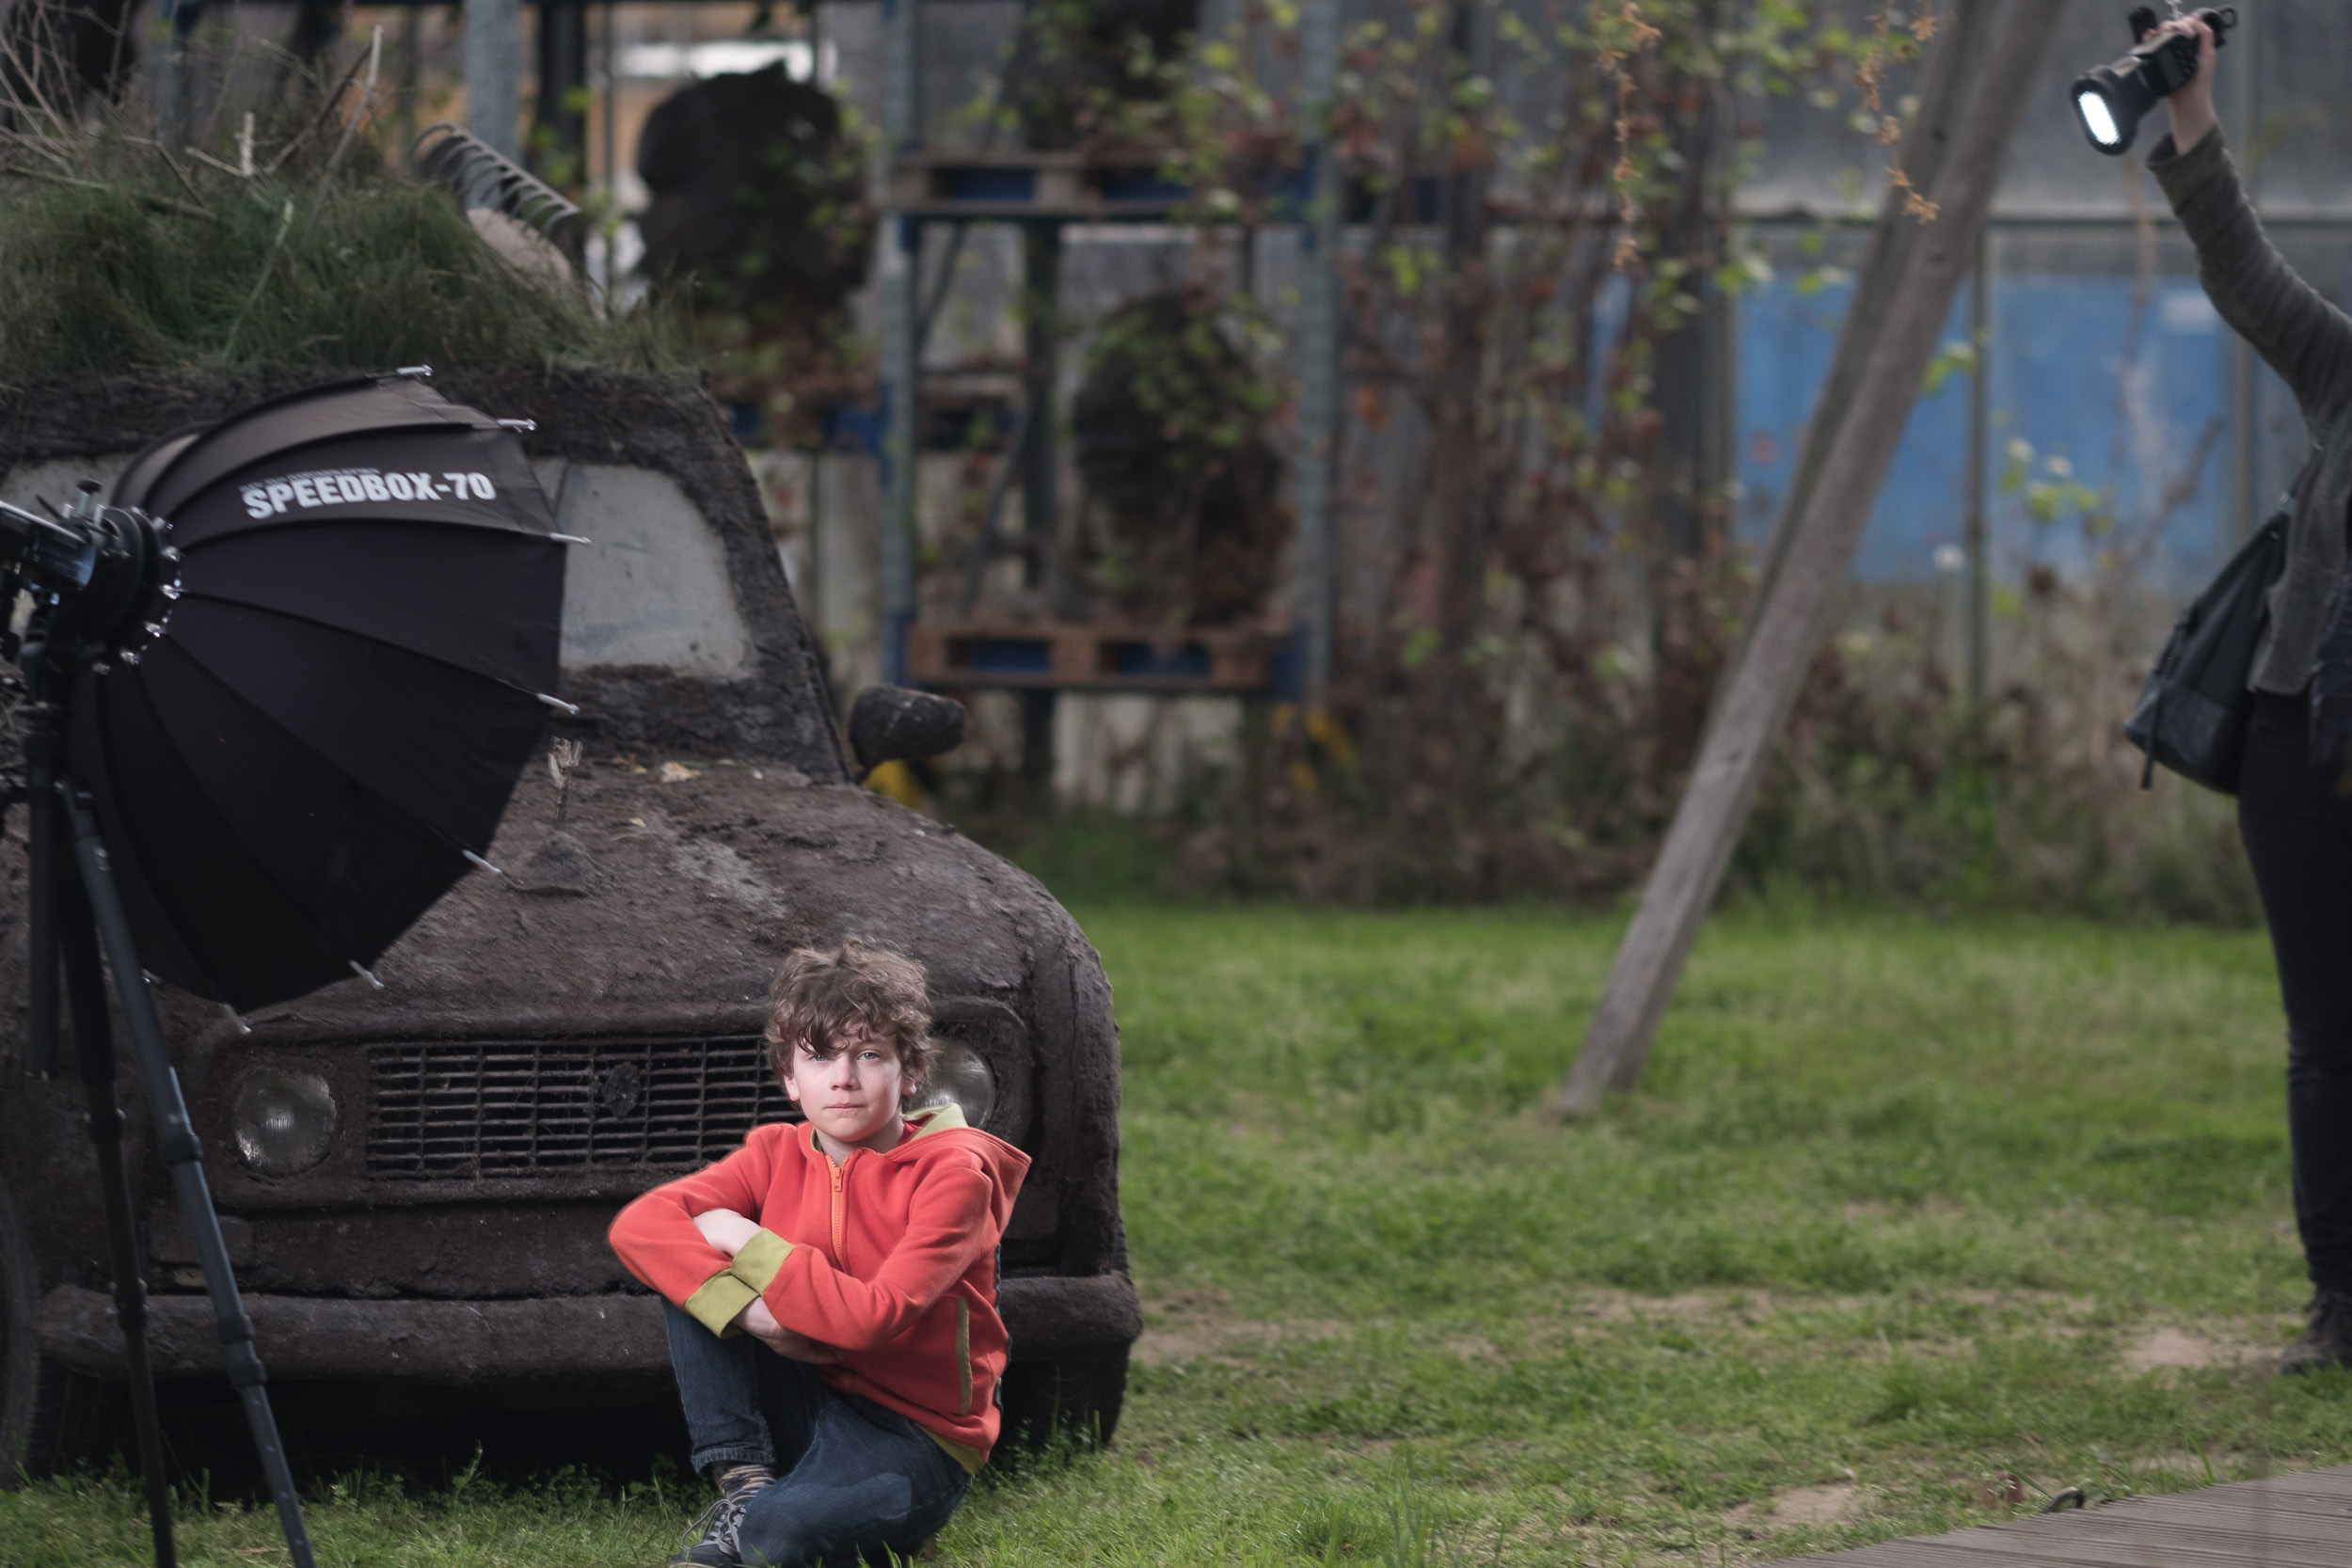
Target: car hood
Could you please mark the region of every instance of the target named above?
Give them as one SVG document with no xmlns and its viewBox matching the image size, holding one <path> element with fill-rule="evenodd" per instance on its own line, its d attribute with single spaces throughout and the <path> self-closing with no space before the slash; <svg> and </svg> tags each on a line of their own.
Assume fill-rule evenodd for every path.
<svg viewBox="0 0 2352 1568">
<path fill-rule="evenodd" d="M 541 769 L 525 776 L 488 855 L 498 871 L 473 871 L 376 962 L 373 972 L 242 1020 L 258 1035 L 281 1038 L 560 1030 L 755 1028 L 774 968 L 791 948 L 857 936 L 904 951 L 927 966 L 933 994 L 1017 1000 L 1041 943 L 1062 944 L 1069 918 L 1033 879 L 936 821 L 852 785 L 815 784 L 777 767 L 605 759 L 582 764 L 563 790 Z M 201 1038 L 239 1029 L 221 1008 L 180 999 L 207 1019 L 189 1032 Z"/>
</svg>

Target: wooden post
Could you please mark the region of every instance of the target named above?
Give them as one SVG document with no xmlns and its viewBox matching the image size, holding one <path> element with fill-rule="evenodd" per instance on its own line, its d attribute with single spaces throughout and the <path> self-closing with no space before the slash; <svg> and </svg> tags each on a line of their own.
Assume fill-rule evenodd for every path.
<svg viewBox="0 0 2352 1568">
<path fill-rule="evenodd" d="M 1714 896 L 1781 726 L 1811 663 L 1829 600 L 1844 577 L 1975 249 L 2015 123 L 2035 86 L 2047 38 L 2058 21 L 2064 0 L 1966 0 L 1954 35 L 1991 39 L 1980 69 L 1964 70 L 1976 84 L 1930 192 L 1938 214 L 1923 223 L 1903 214 L 1901 193 L 1892 191 L 1879 228 L 1920 222 L 1880 322 L 1849 324 L 1849 335 L 1867 334 L 1853 355 L 1860 367 L 1844 417 L 1818 435 L 1824 444 L 1818 478 L 1786 534 L 1777 569 L 1764 585 L 1740 659 L 1730 674 L 1689 783 L 1581 1049 L 1555 1104 L 1565 1116 L 1590 1112 L 1608 1090 L 1629 1088 L 1637 1079 L 1700 922 Z M 1940 135 L 1923 117 L 1915 135 Z"/>
<path fill-rule="evenodd" d="M 1880 222 L 1875 226 L 1829 372 L 1825 377 L 1762 559 L 1738 648 L 1715 694 L 1718 704 L 1728 684 L 1728 672 L 1741 664 L 1760 610 L 1770 596 L 1790 538 L 1806 513 L 1833 436 L 1843 429 L 1861 374 L 1923 227 L 1903 214 L 1903 191 L 1890 188 Z M 1899 166 L 1914 190 L 1931 192 L 1938 180 L 1956 123 L 1981 72 L 1999 0 L 1962 0 L 1955 16 L 1940 34 L 1922 81 L 1918 115 L 1904 143 Z"/>
<path fill-rule="evenodd" d="M 1305 0 L 1300 11 L 1300 94 L 1304 122 L 1314 129 L 1311 147 L 1311 192 L 1301 232 L 1305 246 L 1297 339 L 1299 387 L 1295 490 L 1296 515 L 1295 609 L 1302 645 L 1301 695 L 1309 710 L 1322 708 L 1327 702 L 1334 662 L 1337 552 L 1333 511 L 1338 440 L 1343 425 L 1341 370 L 1342 335 L 1339 259 L 1346 198 L 1328 128 L 1338 84 L 1343 0 Z"/>
<path fill-rule="evenodd" d="M 466 123 L 467 129 L 506 158 L 521 163 L 520 105 L 523 18 L 520 0 L 468 0 L 464 7 L 463 69 L 467 99 Z"/>
<path fill-rule="evenodd" d="M 1970 340 L 1975 351 L 1968 386 L 1967 477 L 1964 521 L 1964 688 L 1972 736 L 1979 736 L 1989 682 L 1991 572 L 1988 507 L 1991 407 L 1990 372 L 1992 249 L 1987 233 L 1979 230 L 1970 286 Z"/>
<path fill-rule="evenodd" d="M 894 209 L 905 198 L 894 186 L 882 217 L 880 245 L 882 402 L 886 423 L 881 468 L 884 501 L 878 563 L 882 612 L 882 680 L 899 685 L 904 677 L 907 631 L 914 617 L 923 395 L 920 337 L 922 230 L 919 219 Z M 884 136 L 892 156 L 918 150 L 924 139 L 921 86 L 922 24 L 921 0 L 884 0 Z"/>
</svg>

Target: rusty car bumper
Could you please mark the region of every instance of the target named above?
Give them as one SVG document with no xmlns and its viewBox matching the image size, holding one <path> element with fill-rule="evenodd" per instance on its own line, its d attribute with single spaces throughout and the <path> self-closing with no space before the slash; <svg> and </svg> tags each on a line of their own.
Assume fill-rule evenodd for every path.
<svg viewBox="0 0 2352 1568">
<path fill-rule="evenodd" d="M 501 1300 L 364 1300 L 254 1294 L 245 1296 L 260 1355 L 274 1377 L 365 1380 L 405 1379 L 454 1385 L 666 1374 L 669 1365 L 659 1299 L 639 1294 Z M 1118 1352 L 1132 1342 L 1143 1328 L 1140 1305 L 1128 1275 L 1015 1277 L 1002 1282 L 998 1297 L 1015 1362 Z M 42 1352 L 73 1370 L 114 1379 L 124 1377 L 122 1342 L 109 1293 L 60 1285 L 44 1297 L 37 1329 Z M 220 1373 L 224 1365 L 208 1300 L 200 1295 L 151 1296 L 149 1339 L 156 1376 L 185 1377 Z"/>
</svg>

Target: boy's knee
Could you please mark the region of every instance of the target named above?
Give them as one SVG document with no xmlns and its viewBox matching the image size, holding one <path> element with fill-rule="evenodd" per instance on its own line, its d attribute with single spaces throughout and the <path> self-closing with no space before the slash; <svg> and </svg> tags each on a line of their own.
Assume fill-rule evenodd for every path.
<svg viewBox="0 0 2352 1568">
<path fill-rule="evenodd" d="M 821 1563 L 854 1563 L 863 1548 L 906 1537 L 915 1498 L 907 1477 L 884 1473 L 842 1487 L 787 1479 L 762 1490 L 748 1509 L 738 1534 L 743 1562 L 765 1568 L 813 1568 Z"/>
</svg>

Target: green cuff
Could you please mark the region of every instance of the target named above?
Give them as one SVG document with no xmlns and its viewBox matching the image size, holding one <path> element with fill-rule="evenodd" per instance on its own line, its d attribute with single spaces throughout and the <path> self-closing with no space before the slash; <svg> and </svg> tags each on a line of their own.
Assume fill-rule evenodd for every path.
<svg viewBox="0 0 2352 1568">
<path fill-rule="evenodd" d="M 735 1332 L 734 1321 L 753 1300 L 758 1299 L 759 1291 L 728 1270 L 723 1270 L 709 1278 L 681 1305 L 684 1310 L 714 1334 L 723 1338 Z"/>
<path fill-rule="evenodd" d="M 756 1293 L 763 1295 L 793 1249 L 791 1243 L 763 1227 L 737 1252 L 728 1274 Z"/>
</svg>

